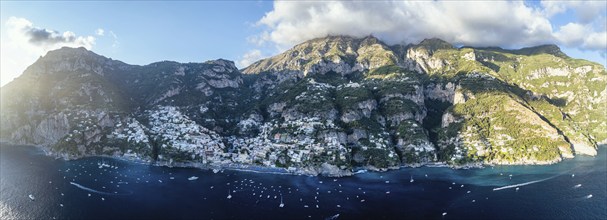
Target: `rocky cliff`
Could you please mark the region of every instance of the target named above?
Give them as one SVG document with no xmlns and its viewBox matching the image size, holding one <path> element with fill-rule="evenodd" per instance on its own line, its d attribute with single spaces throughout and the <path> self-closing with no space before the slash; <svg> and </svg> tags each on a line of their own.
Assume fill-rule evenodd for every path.
<svg viewBox="0 0 607 220">
<path fill-rule="evenodd" d="M 347 175 L 357 166 L 380 171 L 405 165 L 417 166 L 433 162 L 443 162 L 456 166 L 471 164 L 549 164 L 580 154 L 595 155 L 598 144 L 607 142 L 606 130 L 607 74 L 604 67 L 595 63 L 569 58 L 553 45 L 511 50 L 496 48 L 455 47 L 439 39 L 427 39 L 416 45 L 387 45 L 374 37 L 358 38 L 333 36 L 307 41 L 277 56 L 259 61 L 239 71 L 230 60 L 218 60 L 196 63 L 158 62 L 143 66 L 131 65 L 95 54 L 82 48 L 64 48 L 50 52 L 32 65 L 18 78 L 1 88 L 1 138 L 13 142 L 46 146 L 55 154 L 70 158 L 92 155 L 109 155 L 131 157 L 168 164 L 194 163 L 209 166 L 253 165 L 285 168 L 293 172 L 310 174 Z"/>
</svg>

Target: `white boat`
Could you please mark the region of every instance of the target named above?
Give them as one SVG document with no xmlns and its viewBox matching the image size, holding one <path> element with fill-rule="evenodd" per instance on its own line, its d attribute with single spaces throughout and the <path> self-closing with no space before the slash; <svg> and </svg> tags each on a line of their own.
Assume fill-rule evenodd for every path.
<svg viewBox="0 0 607 220">
<path fill-rule="evenodd" d="M 594 195 L 590 194 L 585 197 L 587 198 L 592 198 L 593 196 Z"/>
<path fill-rule="evenodd" d="M 575 174 L 572 174 L 571 176 L 572 178 L 575 177 Z"/>
<path fill-rule="evenodd" d="M 188 180 L 192 181 L 195 180 L 196 180 L 200 177 L 194 176 L 192 176 L 188 178 Z"/>
<path fill-rule="evenodd" d="M 30 193 L 29 197 L 31 200 L 35 200 L 35 197 L 31 194 Z"/>
<path fill-rule="evenodd" d="M 582 184 L 578 184 L 574 186 L 574 188 L 578 188 L 582 186 Z"/>
<path fill-rule="evenodd" d="M 280 208 L 284 207 L 284 205 L 282 195 L 281 196 L 281 203 L 279 205 Z"/>
<path fill-rule="evenodd" d="M 231 199 L 232 197 L 229 190 L 228 189 L 228 194 L 227 199 Z"/>
<path fill-rule="evenodd" d="M 415 180 L 411 177 L 413 176 L 410 177 L 410 182 L 413 183 L 414 181 Z"/>
<path fill-rule="evenodd" d="M 355 172 L 353 173 L 355 174 L 360 174 L 368 172 L 367 170 L 361 169 L 363 170 L 359 170 Z"/>
<path fill-rule="evenodd" d="M 447 212 L 445 212 L 441 214 L 443 215 L 441 216 L 446 216 L 447 214 Z"/>
<path fill-rule="evenodd" d="M 213 173 L 217 173 L 221 170 L 217 169 L 213 169 L 213 171 L 212 169 Z"/>
</svg>

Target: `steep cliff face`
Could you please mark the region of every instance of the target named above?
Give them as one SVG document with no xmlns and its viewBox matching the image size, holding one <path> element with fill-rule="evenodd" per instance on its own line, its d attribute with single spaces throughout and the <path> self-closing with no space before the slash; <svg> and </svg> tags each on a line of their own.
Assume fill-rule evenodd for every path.
<svg viewBox="0 0 607 220">
<path fill-rule="evenodd" d="M 568 58 L 554 44 L 516 50 L 506 50 L 498 48 L 473 48 L 449 49 L 445 47 L 428 54 L 425 49 L 411 49 L 417 60 L 428 74 L 442 82 L 447 78 L 448 83 L 442 83 L 443 87 L 431 84 L 427 91 L 428 95 L 438 97 L 442 101 L 450 99 L 455 106 L 464 98 L 496 89 L 492 88 L 485 88 L 487 84 L 474 83 L 469 80 L 462 81 L 463 76 L 473 76 L 482 79 L 493 79 L 501 92 L 512 93 L 509 95 L 522 99 L 522 103 L 536 114 L 541 116 L 542 120 L 556 128 L 558 133 L 566 139 L 575 153 L 592 155 L 596 155 L 596 143 L 603 143 L 605 139 L 605 106 L 600 104 L 605 102 L 605 96 L 600 95 L 605 92 L 606 76 L 604 67 L 590 62 Z M 563 157 L 571 157 L 572 153 L 562 152 Z M 460 82 L 455 88 L 448 84 Z M 452 88 L 448 90 L 453 92 L 444 93 L 447 87 Z M 468 92 L 462 93 L 457 92 L 462 89 Z M 447 97 L 453 94 L 453 98 Z"/>
<path fill-rule="evenodd" d="M 388 65 L 396 65 L 399 61 L 396 54 L 386 45 L 376 38 L 371 36 L 361 39 L 343 36 L 332 36 L 330 37 L 314 39 L 297 45 L 293 48 L 271 58 L 258 61 L 243 70 L 244 74 L 253 74 L 266 73 L 277 76 L 280 82 L 291 79 L 298 79 L 306 76 L 310 74 L 324 74 L 330 72 L 336 73 L 342 76 Z"/>
<path fill-rule="evenodd" d="M 220 60 L 185 64 L 167 61 L 142 66 L 130 65 L 103 57 L 81 48 L 64 48 L 50 52 L 27 69 L 22 76 L 1 88 L 1 138 L 13 142 L 44 145 L 57 154 L 69 158 L 100 154 L 132 157 L 169 164 L 197 163 L 210 166 L 255 165 L 286 168 L 293 172 L 330 175 L 349 175 L 353 167 L 383 170 L 404 165 L 415 166 L 438 161 L 454 165 L 470 164 L 541 164 L 552 163 L 581 154 L 595 155 L 597 143 L 607 142 L 605 107 L 607 94 L 605 69 L 597 64 L 569 58 L 552 45 L 506 51 L 499 48 L 457 48 L 439 39 L 427 39 L 416 45 L 386 45 L 376 38 L 326 37 L 305 42 L 281 54 L 257 62 L 239 72 L 232 61 Z"/>
</svg>

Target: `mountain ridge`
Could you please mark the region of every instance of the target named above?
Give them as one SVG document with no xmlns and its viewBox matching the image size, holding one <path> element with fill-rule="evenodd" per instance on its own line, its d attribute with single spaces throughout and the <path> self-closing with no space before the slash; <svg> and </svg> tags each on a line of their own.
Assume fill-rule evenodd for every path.
<svg viewBox="0 0 607 220">
<path fill-rule="evenodd" d="M 247 165 L 280 167 L 296 173 L 331 175 L 348 175 L 357 167 L 377 170 L 439 162 L 455 166 L 478 164 L 548 164 L 580 154 L 594 155 L 598 144 L 607 143 L 604 102 L 607 96 L 605 68 L 598 64 L 569 58 L 552 44 L 519 49 L 455 47 L 439 39 L 427 39 L 416 45 L 387 45 L 374 37 L 357 38 L 341 36 L 331 36 L 301 43 L 279 55 L 258 61 L 240 70 L 229 60 L 219 59 L 199 63 L 157 62 L 146 65 L 132 65 L 101 56 L 82 48 L 64 48 L 50 52 L 28 68 L 24 74 L 2 88 L 2 139 L 20 143 L 43 145 L 56 155 L 69 158 L 91 155 L 110 155 L 136 158 L 164 164 L 190 163 L 205 166 Z"/>
</svg>

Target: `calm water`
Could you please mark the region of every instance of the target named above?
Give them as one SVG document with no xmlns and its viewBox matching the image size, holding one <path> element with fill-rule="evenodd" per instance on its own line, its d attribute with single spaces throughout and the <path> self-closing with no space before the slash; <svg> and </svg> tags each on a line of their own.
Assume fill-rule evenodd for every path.
<svg viewBox="0 0 607 220">
<path fill-rule="evenodd" d="M 209 171 L 195 169 L 156 167 L 124 161 L 96 157 L 72 161 L 54 160 L 33 147 L 0 145 L 0 206 L 2 219 L 189 219 L 326 219 L 339 214 L 336 219 L 491 219 L 607 219 L 607 150 L 602 146 L 597 157 L 580 157 L 550 166 L 504 166 L 484 169 L 454 170 L 447 168 L 427 168 L 404 169 L 383 173 L 367 173 L 345 178 L 332 178 L 268 174 L 234 171 L 226 171 L 215 174 Z M 101 161 L 118 168 L 98 168 Z M 515 186 L 496 191 L 492 189 L 524 183 L 530 184 Z M 188 181 L 189 176 L 198 176 L 198 180 Z M 29 197 L 30 193 L 36 198 L 32 201 Z M 284 207 L 280 207 L 282 197 Z"/>
</svg>

